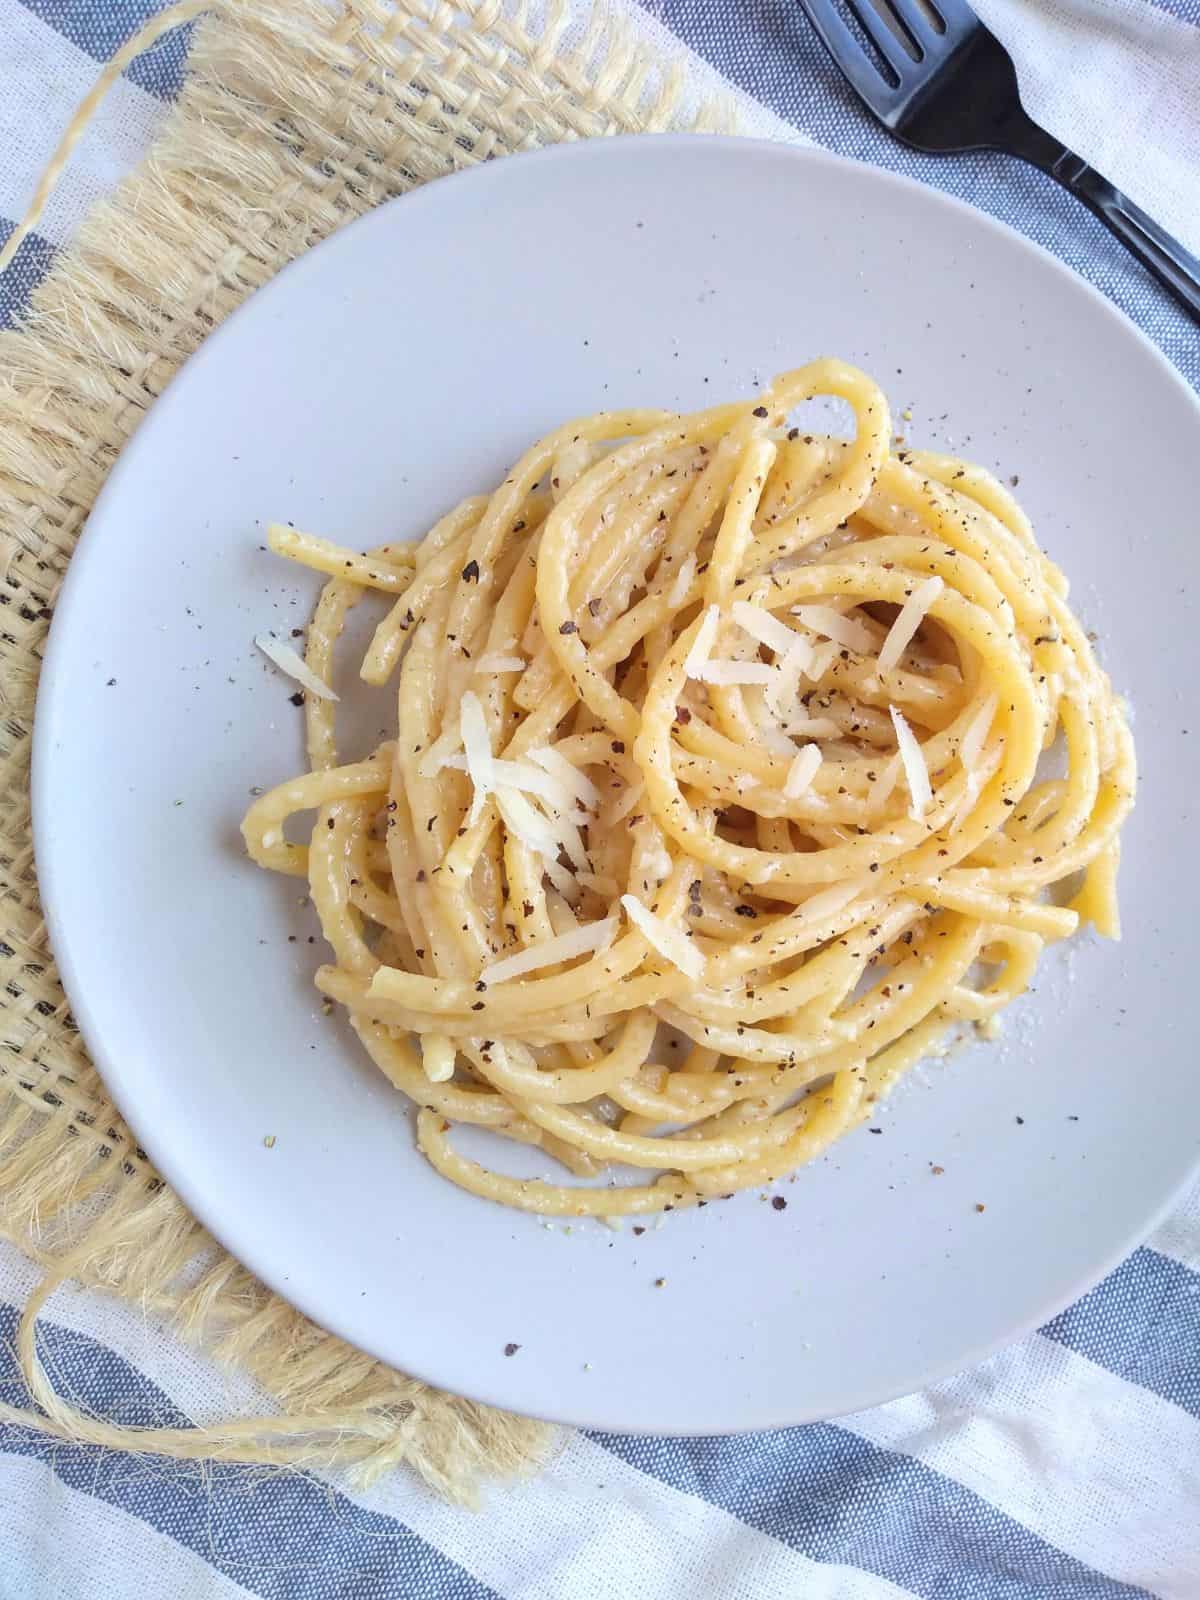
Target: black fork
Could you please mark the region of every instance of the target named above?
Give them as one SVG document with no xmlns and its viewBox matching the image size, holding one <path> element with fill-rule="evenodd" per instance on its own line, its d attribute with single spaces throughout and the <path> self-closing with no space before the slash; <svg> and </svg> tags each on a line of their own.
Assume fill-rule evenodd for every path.
<svg viewBox="0 0 1200 1600">
<path fill-rule="evenodd" d="M 962 0 L 800 0 L 810 19 L 838 66 L 878 120 L 900 140 L 925 153 L 952 153 L 984 148 L 1015 155 L 1048 173 L 1092 210 L 1196 320 L 1200 322 L 1200 261 L 1092 168 L 1036 124 L 1021 107 L 1015 70 L 1008 52 Z"/>
</svg>

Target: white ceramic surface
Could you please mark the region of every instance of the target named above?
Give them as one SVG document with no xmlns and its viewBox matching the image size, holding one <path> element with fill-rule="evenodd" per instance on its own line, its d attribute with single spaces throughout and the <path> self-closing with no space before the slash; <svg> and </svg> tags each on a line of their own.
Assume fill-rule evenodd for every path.
<svg viewBox="0 0 1200 1600">
<path fill-rule="evenodd" d="M 743 1429 L 847 1413 L 969 1364 L 1061 1308 L 1133 1246 L 1184 1179 L 1197 1153 L 1196 1040 L 1184 964 L 1196 944 L 1197 628 L 1188 609 L 1198 578 L 1196 491 L 1200 411 L 1178 376 L 1118 314 L 1051 258 L 969 208 L 897 178 L 815 152 L 734 141 L 667 138 L 574 146 L 493 164 L 386 205 L 287 269 L 207 342 L 149 414 L 105 488 L 73 562 L 54 624 L 38 710 L 34 801 L 38 862 L 54 945 L 85 1038 L 140 1139 L 197 1215 L 261 1277 L 331 1330 L 427 1380 L 521 1411 L 613 1429 L 694 1432 Z M 251 647 L 254 632 L 305 622 L 317 583 L 261 551 L 261 523 L 282 518 L 359 546 L 418 533 L 460 495 L 492 484 L 527 441 L 569 415 L 620 403 L 696 407 L 824 352 L 862 364 L 882 380 L 912 442 L 954 449 L 1020 481 L 1020 495 L 1134 709 L 1144 782 L 1122 869 L 1125 943 L 1090 940 L 1050 964 L 996 1046 L 973 1046 L 919 1072 L 877 1117 L 783 1190 L 785 1211 L 752 1196 L 668 1219 L 639 1237 L 590 1224 L 553 1230 L 455 1191 L 415 1154 L 409 1107 L 371 1068 L 342 1024 L 322 1015 L 309 979 L 323 952 L 297 882 L 259 872 L 242 856 L 237 825 L 251 792 L 300 768 L 301 724 L 285 680 Z M 508 1153 L 509 1170 L 536 1170 L 536 1158 Z"/>
</svg>

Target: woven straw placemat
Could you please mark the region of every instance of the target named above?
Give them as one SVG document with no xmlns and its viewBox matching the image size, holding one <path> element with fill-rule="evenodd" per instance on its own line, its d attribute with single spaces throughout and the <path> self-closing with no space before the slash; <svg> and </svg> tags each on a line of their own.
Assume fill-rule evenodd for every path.
<svg viewBox="0 0 1200 1600">
<path fill-rule="evenodd" d="M 85 1053 L 57 976 L 40 909 L 30 833 L 29 756 L 37 674 L 57 591 L 83 521 L 116 456 L 168 379 L 211 329 L 282 266 L 350 219 L 422 182 L 484 159 L 569 138 L 672 129 L 731 128 L 731 104 L 687 105 L 680 67 L 646 60 L 638 39 L 597 5 L 580 32 L 559 0 L 501 5 L 497 0 L 351 0 L 219 0 L 196 27 L 185 89 L 144 165 L 93 213 L 35 293 L 22 326 L 0 335 L 0 902 L 0 969 L 5 993 L 0 1047 L 0 1232 L 44 1269 L 21 1323 L 17 1351 L 38 1412 L 0 1408 L 0 1418 L 77 1440 L 180 1457 L 281 1463 L 352 1463 L 367 1478 L 407 1462 L 444 1494 L 468 1499 L 480 1478 L 535 1468 L 554 1443 L 551 1429 L 430 1389 L 353 1349 L 300 1316 L 212 1242 L 139 1149 Z M 271 1399 L 260 1414 L 198 1429 L 127 1429 L 82 1411 L 56 1389 L 37 1356 L 36 1321 L 51 1293 L 68 1278 L 130 1299 L 175 1321 L 185 1335 L 253 1378 Z"/>
</svg>

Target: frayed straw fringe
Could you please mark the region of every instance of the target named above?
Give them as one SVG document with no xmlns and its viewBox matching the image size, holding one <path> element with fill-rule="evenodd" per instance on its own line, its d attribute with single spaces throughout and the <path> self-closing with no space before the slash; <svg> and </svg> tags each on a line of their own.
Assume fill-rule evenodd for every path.
<svg viewBox="0 0 1200 1600">
<path fill-rule="evenodd" d="M 562 1 L 353 0 L 220 0 L 196 26 L 185 88 L 150 156 L 112 198 L 95 209 L 36 291 L 20 327 L 0 335 L 0 973 L 6 991 L 0 1031 L 0 1233 L 42 1267 L 45 1276 L 23 1312 L 16 1349 L 36 1411 L 0 1407 L 0 1419 L 72 1440 L 181 1458 L 351 1468 L 368 1481 L 404 1462 L 446 1497 L 469 1501 L 481 1480 L 536 1470 L 555 1444 L 553 1429 L 427 1388 L 326 1334 L 264 1287 L 213 1241 L 151 1168 L 87 1059 L 58 981 L 38 902 L 30 834 L 28 758 L 37 670 L 58 587 L 87 511 L 122 446 L 177 367 L 254 288 L 344 222 L 421 182 L 483 159 L 570 138 L 673 129 L 712 131 L 733 126 L 730 106 L 687 104 L 680 65 L 645 61 L 630 30 L 598 4 L 574 48 L 563 48 L 570 18 Z M 55 1388 L 37 1350 L 36 1321 L 67 1279 L 132 1300 L 255 1381 L 266 1394 L 261 1414 L 201 1428 L 124 1428 L 84 1411 Z"/>
</svg>

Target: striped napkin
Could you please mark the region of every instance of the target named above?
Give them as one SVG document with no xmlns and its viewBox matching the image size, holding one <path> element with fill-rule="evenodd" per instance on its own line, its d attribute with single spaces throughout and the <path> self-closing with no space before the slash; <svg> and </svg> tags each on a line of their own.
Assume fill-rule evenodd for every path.
<svg viewBox="0 0 1200 1600">
<path fill-rule="evenodd" d="M 838 1423 L 726 1439 L 674 1440 L 579 1434 L 536 1483 L 492 1492 L 484 1516 L 449 1507 L 404 1474 L 363 1493 L 337 1474 L 270 1475 L 253 1468 L 171 1463 L 51 1442 L 31 1431 L 0 1425 L 0 1596 L 5 1600 L 113 1600 L 145 1596 L 481 1600 L 866 1600 L 1102 1600 L 1147 1595 L 1193 1600 L 1200 1596 L 1200 1189 L 1104 1283 L 1038 1333 L 968 1374 Z M 971 200 L 1057 253 L 1120 305 L 1200 388 L 1200 334 L 1085 211 L 1042 175 L 990 154 L 936 161 L 907 152 L 877 131 L 838 78 L 793 0 L 620 0 L 652 47 L 669 36 L 689 47 L 689 90 L 734 86 L 749 132 L 813 141 L 906 173 Z M 1200 0 L 980 0 L 979 9 L 1015 54 L 1029 111 L 1200 253 Z M 157 7 L 154 0 L 0 0 L 0 243 L 8 235 L 61 128 L 112 51 Z M 127 1305 L 69 1289 L 56 1297 L 44 1358 L 81 1404 L 136 1425 L 201 1421 L 260 1398 Z M 141 156 L 182 79 L 187 32 L 168 36 L 119 81 L 32 237 L 0 284 L 0 327 L 9 324 L 85 210 Z M 36 1270 L 0 1245 L 0 1401 L 25 1404 L 11 1352 L 12 1331 Z"/>
</svg>

